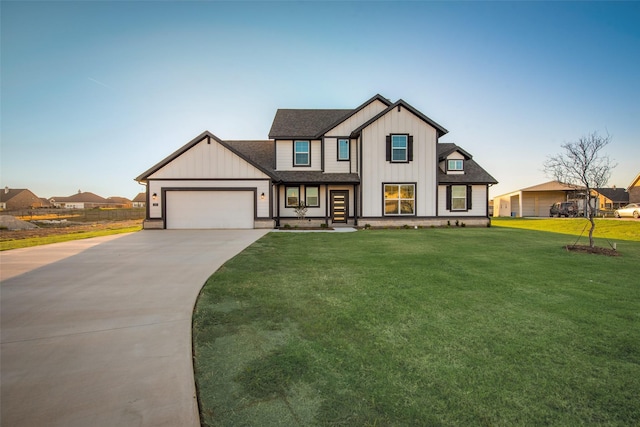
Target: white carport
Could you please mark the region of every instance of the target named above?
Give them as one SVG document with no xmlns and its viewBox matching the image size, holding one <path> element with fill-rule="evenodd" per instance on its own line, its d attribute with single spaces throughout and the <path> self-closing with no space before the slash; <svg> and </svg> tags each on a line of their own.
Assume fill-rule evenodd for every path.
<svg viewBox="0 0 640 427">
<path fill-rule="evenodd" d="M 578 191 L 576 188 L 556 181 L 552 181 L 542 184 L 526 188 L 509 193 L 494 197 L 494 217 L 508 216 L 519 217 L 545 217 L 549 216 L 549 208 L 554 203 L 568 200 L 570 195 Z"/>
</svg>

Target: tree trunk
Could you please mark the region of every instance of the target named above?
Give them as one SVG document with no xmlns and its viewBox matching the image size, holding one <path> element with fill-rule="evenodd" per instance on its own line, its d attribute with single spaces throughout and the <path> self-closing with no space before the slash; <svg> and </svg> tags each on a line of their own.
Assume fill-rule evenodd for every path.
<svg viewBox="0 0 640 427">
<path fill-rule="evenodd" d="M 589 232 L 589 244 L 592 249 L 594 246 L 593 234 L 595 227 L 595 222 L 593 216 L 593 215 L 590 211 L 589 216 L 589 220 L 591 224 L 591 226 Z"/>
</svg>

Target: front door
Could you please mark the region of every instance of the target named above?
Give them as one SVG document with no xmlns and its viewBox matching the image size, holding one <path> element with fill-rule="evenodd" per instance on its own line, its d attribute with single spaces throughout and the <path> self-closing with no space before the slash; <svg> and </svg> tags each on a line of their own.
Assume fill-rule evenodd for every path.
<svg viewBox="0 0 640 427">
<path fill-rule="evenodd" d="M 347 223 L 348 213 L 348 191 L 340 191 L 332 190 L 331 193 L 331 219 L 333 223 Z"/>
</svg>

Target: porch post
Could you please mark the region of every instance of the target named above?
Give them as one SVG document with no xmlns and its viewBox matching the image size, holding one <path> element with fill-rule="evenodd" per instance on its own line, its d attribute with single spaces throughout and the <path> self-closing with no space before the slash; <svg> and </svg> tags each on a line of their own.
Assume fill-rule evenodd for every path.
<svg viewBox="0 0 640 427">
<path fill-rule="evenodd" d="M 353 185 L 354 197 L 354 226 L 358 226 L 358 193 L 359 187 L 358 183 Z"/>
<path fill-rule="evenodd" d="M 329 189 L 328 184 L 325 184 L 325 223 L 328 227 L 329 221 L 329 214 L 330 210 L 329 201 Z"/>
</svg>

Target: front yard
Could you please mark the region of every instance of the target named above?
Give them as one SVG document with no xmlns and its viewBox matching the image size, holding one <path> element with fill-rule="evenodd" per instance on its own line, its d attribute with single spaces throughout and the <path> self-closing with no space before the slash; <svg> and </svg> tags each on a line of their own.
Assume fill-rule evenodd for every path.
<svg viewBox="0 0 640 427">
<path fill-rule="evenodd" d="M 640 348 L 640 242 L 618 242 L 620 258 L 570 253 L 561 248 L 572 239 L 566 235 L 494 227 L 487 229 L 366 230 L 355 233 L 270 233 L 224 266 L 209 279 L 198 302 L 193 318 L 195 369 L 203 426 L 255 425 L 575 425 L 637 425 L 640 421 Z"/>
</svg>

